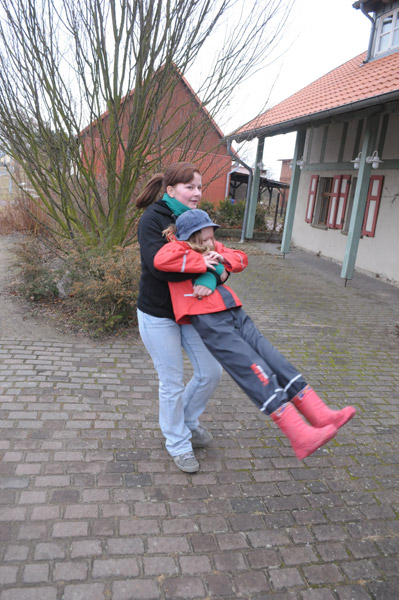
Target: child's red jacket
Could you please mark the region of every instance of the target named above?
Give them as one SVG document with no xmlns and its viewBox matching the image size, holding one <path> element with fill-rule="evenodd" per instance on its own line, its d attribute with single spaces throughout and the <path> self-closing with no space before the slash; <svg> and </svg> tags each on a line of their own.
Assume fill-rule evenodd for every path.
<svg viewBox="0 0 399 600">
<path fill-rule="evenodd" d="M 180 282 L 168 282 L 176 322 L 180 324 L 190 323 L 189 316 L 194 315 L 218 312 L 237 306 L 242 306 L 240 299 L 230 287 L 225 285 L 217 286 L 212 294 L 201 299 L 191 296 L 193 289 L 193 282 L 191 278 Z M 186 242 L 174 240 L 164 245 L 157 253 L 154 258 L 154 267 L 160 271 L 198 274 L 205 273 L 207 270 L 202 253 L 192 250 Z M 221 243 L 216 240 L 214 250 L 224 257 L 224 266 L 228 272 L 241 272 L 248 264 L 248 258 L 244 252 L 227 248 Z M 227 296 L 230 299 L 227 306 L 225 300 Z M 219 292 L 219 288 L 225 289 Z"/>
</svg>

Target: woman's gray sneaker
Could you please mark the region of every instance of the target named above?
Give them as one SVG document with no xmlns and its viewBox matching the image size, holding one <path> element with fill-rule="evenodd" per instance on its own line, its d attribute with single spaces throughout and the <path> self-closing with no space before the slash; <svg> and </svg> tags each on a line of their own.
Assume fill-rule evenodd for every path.
<svg viewBox="0 0 399 600">
<path fill-rule="evenodd" d="M 196 429 L 192 430 L 192 437 L 191 439 L 192 447 L 195 448 L 207 446 L 213 439 L 212 434 L 206 429 L 203 426 L 199 425 Z"/>
<path fill-rule="evenodd" d="M 183 454 L 173 457 L 176 465 L 179 469 L 185 472 L 189 473 L 193 473 L 199 470 L 199 464 L 195 457 L 194 452 L 190 451 Z"/>
</svg>

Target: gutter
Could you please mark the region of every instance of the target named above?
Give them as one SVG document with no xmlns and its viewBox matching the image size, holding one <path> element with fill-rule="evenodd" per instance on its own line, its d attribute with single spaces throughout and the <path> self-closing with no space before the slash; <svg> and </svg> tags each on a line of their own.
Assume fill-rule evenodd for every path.
<svg viewBox="0 0 399 600">
<path fill-rule="evenodd" d="M 371 21 L 372 25 L 367 52 L 366 58 L 364 62 L 365 63 L 367 63 L 370 59 L 374 36 L 376 25 L 376 19 L 370 16 L 368 12 L 365 7 L 365 2 L 361 0 L 360 5 L 360 9 L 363 14 Z"/>
<path fill-rule="evenodd" d="M 245 243 L 245 232 L 247 224 L 249 211 L 249 207 L 252 187 L 253 173 L 252 168 L 239 158 L 238 154 L 235 153 L 231 147 L 231 143 L 232 139 L 227 139 L 227 151 L 230 156 L 248 170 L 249 173 L 245 206 L 241 236 L 239 243 Z"/>
<path fill-rule="evenodd" d="M 299 117 L 290 121 L 283 122 L 235 135 L 226 136 L 225 139 L 229 145 L 234 140 L 240 142 L 245 140 L 249 141 L 257 137 L 268 137 L 288 133 L 296 130 L 311 123 L 319 121 L 327 118 L 331 119 L 336 116 L 357 111 L 358 110 L 379 106 L 392 101 L 399 100 L 399 89 L 385 94 L 376 96 L 323 111 Z"/>
<path fill-rule="evenodd" d="M 236 167 L 232 169 L 227 173 L 226 179 L 225 198 L 228 198 L 228 194 L 229 190 L 230 182 L 231 175 L 236 172 L 239 168 L 240 167 Z M 232 155 L 229 152 L 230 156 Z M 237 161 L 237 158 L 236 159 Z"/>
</svg>

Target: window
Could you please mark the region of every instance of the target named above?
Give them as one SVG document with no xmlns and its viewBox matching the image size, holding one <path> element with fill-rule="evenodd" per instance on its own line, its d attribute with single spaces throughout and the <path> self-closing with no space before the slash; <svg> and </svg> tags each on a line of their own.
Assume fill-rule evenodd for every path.
<svg viewBox="0 0 399 600">
<path fill-rule="evenodd" d="M 312 175 L 310 185 L 305 220 L 310 223 L 328 228 L 343 230 L 344 233 L 348 233 L 357 181 L 356 176 L 351 182 L 351 175 L 339 175 L 332 177 L 321 177 Z M 378 175 L 369 177 L 370 179 L 362 228 L 362 236 L 374 237 L 384 180 L 383 176 Z"/>
<path fill-rule="evenodd" d="M 306 222 L 335 229 L 343 229 L 344 225 L 351 180 L 351 175 L 339 175 L 332 177 L 321 177 L 314 175 L 311 177 L 305 219 Z"/>
<path fill-rule="evenodd" d="M 333 178 L 327 178 L 321 177 L 315 181 L 313 178 L 318 176 L 312 176 L 308 200 L 308 206 L 306 216 L 306 221 L 314 224 L 315 225 L 322 225 L 327 226 L 327 219 L 328 217 L 333 184 Z M 310 209 L 311 205 L 313 207 L 312 212 Z M 317 187 L 317 182 L 319 183 L 318 188 Z"/>
<path fill-rule="evenodd" d="M 327 225 L 327 217 L 329 212 L 330 202 L 332 194 L 333 184 L 333 178 L 321 178 L 320 184 L 320 196 L 319 196 L 316 214 L 316 223 L 322 225 Z"/>
<path fill-rule="evenodd" d="M 379 206 L 382 192 L 384 177 L 382 176 L 371 176 L 369 185 L 361 234 L 368 237 L 374 237 L 375 233 Z M 347 212 L 345 220 L 343 231 L 348 234 L 352 211 L 355 192 L 357 182 L 357 178 L 353 178 L 350 193 L 347 204 Z"/>
<path fill-rule="evenodd" d="M 332 191 L 331 191 L 327 224 L 329 228 L 342 229 L 344 222 L 346 208 L 351 177 L 350 175 L 341 175 L 333 177 L 332 186 Z"/>
<path fill-rule="evenodd" d="M 372 176 L 370 179 L 370 183 L 367 197 L 365 213 L 362 230 L 362 235 L 370 237 L 374 237 L 375 233 L 376 225 L 382 190 L 384 178 L 383 176 Z"/>
<path fill-rule="evenodd" d="M 388 14 L 381 16 L 378 20 L 378 26 L 376 38 L 375 54 L 380 54 L 399 47 L 399 10 L 396 10 Z"/>
<path fill-rule="evenodd" d="M 312 224 L 314 211 L 317 189 L 319 177 L 318 175 L 312 175 L 311 178 L 309 191 L 308 200 L 306 211 L 305 221 Z"/>
</svg>

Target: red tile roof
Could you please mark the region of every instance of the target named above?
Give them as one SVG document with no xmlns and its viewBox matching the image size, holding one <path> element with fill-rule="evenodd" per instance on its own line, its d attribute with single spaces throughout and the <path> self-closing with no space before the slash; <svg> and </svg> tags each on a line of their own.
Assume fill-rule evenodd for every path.
<svg viewBox="0 0 399 600">
<path fill-rule="evenodd" d="M 291 131 L 298 120 L 303 123 L 310 119 L 310 115 L 318 115 L 322 118 L 323 114 L 336 111 L 343 112 L 350 112 L 364 106 L 364 101 L 372 99 L 370 104 L 379 104 L 385 100 L 384 95 L 399 91 L 399 53 L 394 53 L 364 64 L 365 52 L 354 58 L 328 73 L 238 129 L 227 137 L 232 139 L 252 137 L 261 132 L 266 134 L 284 133 L 284 129 Z"/>
</svg>

